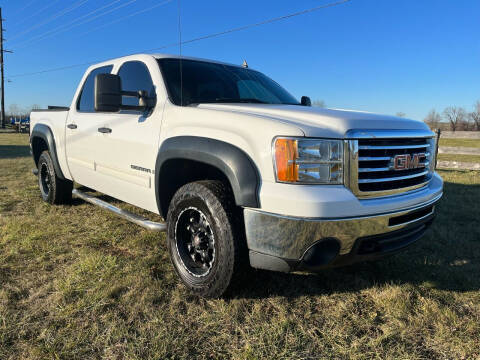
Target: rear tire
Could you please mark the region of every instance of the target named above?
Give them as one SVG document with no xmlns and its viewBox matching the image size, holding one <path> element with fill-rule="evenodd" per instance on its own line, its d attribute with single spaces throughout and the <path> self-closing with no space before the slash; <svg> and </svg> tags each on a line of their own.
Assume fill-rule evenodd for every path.
<svg viewBox="0 0 480 360">
<path fill-rule="evenodd" d="M 41 195 L 43 200 L 51 204 L 63 204 L 71 202 L 72 196 L 73 182 L 66 179 L 60 179 L 55 172 L 52 159 L 48 151 L 44 151 L 40 156 L 37 167 L 38 169 L 38 178 Z"/>
<path fill-rule="evenodd" d="M 233 281 L 241 272 L 242 257 L 244 246 L 243 233 L 239 226 L 239 215 L 230 190 L 221 181 L 200 181 L 187 184 L 180 188 L 174 196 L 170 204 L 167 217 L 167 241 L 171 259 L 175 269 L 180 278 L 189 290 L 200 296 L 213 298 L 222 296 Z"/>
</svg>

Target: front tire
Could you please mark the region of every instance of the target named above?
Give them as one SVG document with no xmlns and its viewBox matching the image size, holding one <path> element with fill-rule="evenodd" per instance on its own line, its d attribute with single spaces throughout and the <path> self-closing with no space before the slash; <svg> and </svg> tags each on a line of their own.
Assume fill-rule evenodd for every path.
<svg viewBox="0 0 480 360">
<path fill-rule="evenodd" d="M 187 288 L 197 295 L 207 297 L 221 297 L 235 278 L 240 272 L 242 251 L 244 243 L 238 219 L 237 209 L 233 201 L 233 196 L 229 190 L 221 181 L 200 181 L 187 184 L 180 188 L 174 196 L 170 204 L 167 217 L 167 241 L 171 259 L 177 273 Z"/>
<path fill-rule="evenodd" d="M 48 151 L 44 151 L 40 156 L 37 165 L 39 186 L 41 194 L 43 200 L 51 204 L 63 204 L 71 202 L 72 196 L 73 182 L 66 179 L 60 179 L 55 172 L 52 159 Z"/>
</svg>

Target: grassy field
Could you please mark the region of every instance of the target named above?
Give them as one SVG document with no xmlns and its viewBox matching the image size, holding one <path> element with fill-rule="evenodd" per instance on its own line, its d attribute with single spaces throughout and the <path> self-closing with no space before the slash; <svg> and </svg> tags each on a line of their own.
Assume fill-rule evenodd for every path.
<svg viewBox="0 0 480 360">
<path fill-rule="evenodd" d="M 480 139 L 460 139 L 462 138 L 457 139 L 441 138 L 439 144 L 439 146 L 460 147 L 465 147 L 480 148 Z"/>
<path fill-rule="evenodd" d="M 272 273 L 264 271 L 249 271 L 227 299 L 205 300 L 190 296 L 178 281 L 170 264 L 163 235 L 151 233 L 90 205 L 76 200 L 71 206 L 50 206 L 41 201 L 35 177 L 29 173 L 34 164 L 29 156 L 27 135 L 0 134 L 0 359 L 162 359 L 166 358 L 301 359 L 331 358 L 346 359 L 480 359 L 480 172 L 442 171 L 446 184 L 436 223 L 422 240 L 405 252 L 378 262 L 325 271 L 317 275 Z"/>
</svg>

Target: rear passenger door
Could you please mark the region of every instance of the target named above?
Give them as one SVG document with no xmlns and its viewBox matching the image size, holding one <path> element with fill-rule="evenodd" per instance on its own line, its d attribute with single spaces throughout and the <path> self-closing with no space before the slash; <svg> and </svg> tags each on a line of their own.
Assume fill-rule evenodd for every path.
<svg viewBox="0 0 480 360">
<path fill-rule="evenodd" d="M 104 118 L 103 127 L 111 131 L 102 135 L 102 144 L 101 148 L 106 150 L 98 154 L 97 172 L 101 174 L 104 182 L 99 190 L 119 199 L 148 210 L 156 212 L 157 208 L 154 187 L 154 172 L 160 132 L 162 112 L 157 110 L 159 99 L 157 99 L 157 106 L 149 112 L 135 111 L 121 111 Z M 160 71 L 156 63 L 151 68 L 141 61 L 127 61 L 120 65 L 117 72 L 121 79 L 123 91 L 136 91 L 145 90 L 149 93 L 149 97 L 157 97 L 156 88 L 152 79 L 152 71 Z M 123 105 L 139 105 L 139 99 L 132 97 L 123 97 L 122 101 Z"/>
</svg>

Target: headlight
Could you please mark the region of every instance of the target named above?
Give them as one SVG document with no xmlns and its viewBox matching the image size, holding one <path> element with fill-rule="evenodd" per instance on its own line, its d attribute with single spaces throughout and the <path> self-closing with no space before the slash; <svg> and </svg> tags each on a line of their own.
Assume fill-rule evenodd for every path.
<svg viewBox="0 0 480 360">
<path fill-rule="evenodd" d="M 276 179 L 279 182 L 315 184 L 343 184 L 343 140 L 329 140 L 294 138 L 276 138 L 274 144 L 274 159 Z"/>
</svg>

